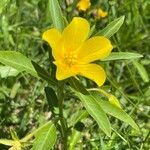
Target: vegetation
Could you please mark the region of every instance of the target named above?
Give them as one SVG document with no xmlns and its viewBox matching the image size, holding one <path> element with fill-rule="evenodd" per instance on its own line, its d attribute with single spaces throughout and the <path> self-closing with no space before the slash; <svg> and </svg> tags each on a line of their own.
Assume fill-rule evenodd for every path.
<svg viewBox="0 0 150 150">
<path fill-rule="evenodd" d="M 149 117 L 150 83 L 149 79 L 150 67 L 150 55 L 149 51 L 150 45 L 150 32 L 149 28 L 150 14 L 150 0 L 92 0 L 83 10 L 79 4 L 78 0 L 1 0 L 0 3 L 0 150 L 29 150 L 48 150 L 50 149 L 71 150 L 148 150 L 150 146 L 149 142 L 150 126 Z M 107 57 L 101 60 L 96 60 L 94 63 L 102 66 L 106 73 L 107 78 L 104 84 L 100 87 L 94 82 L 82 76 L 71 77 L 64 80 L 57 80 L 55 75 L 57 69 L 53 62 L 54 60 L 51 45 L 41 39 L 44 32 L 51 28 L 55 28 L 61 31 L 70 23 L 75 16 L 85 18 L 90 24 L 91 29 L 89 37 L 98 36 L 103 36 L 109 39 L 113 46 L 112 53 Z"/>
</svg>

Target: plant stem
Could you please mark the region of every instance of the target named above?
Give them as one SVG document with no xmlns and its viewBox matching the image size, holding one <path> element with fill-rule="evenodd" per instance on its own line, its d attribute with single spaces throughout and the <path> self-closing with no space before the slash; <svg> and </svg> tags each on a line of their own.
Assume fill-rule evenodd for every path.
<svg viewBox="0 0 150 150">
<path fill-rule="evenodd" d="M 61 127 L 62 141 L 62 150 L 67 150 L 67 145 L 68 135 L 68 131 L 67 131 L 68 129 L 67 124 L 64 117 L 63 110 L 64 95 L 64 82 L 60 82 L 58 85 L 58 89 L 57 93 L 58 97 L 59 109 L 59 116 Z"/>
</svg>

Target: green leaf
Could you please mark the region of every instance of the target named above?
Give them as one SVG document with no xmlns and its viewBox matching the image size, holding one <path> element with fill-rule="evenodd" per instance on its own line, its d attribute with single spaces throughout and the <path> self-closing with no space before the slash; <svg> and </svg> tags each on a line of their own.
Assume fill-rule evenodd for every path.
<svg viewBox="0 0 150 150">
<path fill-rule="evenodd" d="M 52 79 L 50 78 L 50 74 L 41 67 L 36 63 L 33 61 L 31 61 L 32 64 L 39 77 L 46 81 L 50 84 L 54 86 L 56 85 L 56 82 Z"/>
<path fill-rule="evenodd" d="M 126 139 L 117 131 L 113 128 L 112 129 L 124 142 L 128 143 Z"/>
<path fill-rule="evenodd" d="M 0 3 L 0 14 L 1 14 L 10 1 L 11 0 L 1 0 Z"/>
<path fill-rule="evenodd" d="M 144 82 L 149 82 L 149 77 L 147 72 L 143 65 L 137 62 L 138 61 L 133 61 L 133 63 L 135 67 L 138 71 L 139 75 L 140 75 Z"/>
<path fill-rule="evenodd" d="M 122 109 L 119 101 L 114 95 L 110 94 L 109 98 L 108 98 L 110 103 L 120 108 L 121 109 Z"/>
<path fill-rule="evenodd" d="M 87 111 L 85 110 L 78 110 L 73 114 L 75 115 L 72 115 L 70 120 L 69 121 L 69 126 L 73 126 L 80 121 L 85 118 L 87 118 L 88 114 L 89 115 Z"/>
<path fill-rule="evenodd" d="M 17 94 L 19 89 L 20 89 L 21 85 L 20 82 L 16 82 L 11 89 L 10 94 L 10 98 L 13 99 L 15 98 Z"/>
<path fill-rule="evenodd" d="M 112 52 L 109 56 L 102 60 L 103 61 L 117 60 L 124 59 L 135 59 L 143 57 L 143 55 L 137 53 L 123 52 Z"/>
<path fill-rule="evenodd" d="M 0 51 L 0 62 L 4 64 L 14 68 L 20 72 L 25 71 L 36 77 L 38 77 L 38 76 L 31 62 L 31 59 L 28 58 L 22 54 L 18 52 L 14 51 Z"/>
<path fill-rule="evenodd" d="M 104 142 L 102 137 L 100 136 L 101 149 L 102 150 L 107 150 L 106 147 L 105 143 Z"/>
<path fill-rule="evenodd" d="M 78 93 L 76 93 L 76 94 L 82 102 L 84 106 L 90 115 L 95 119 L 99 126 L 106 134 L 107 135 L 110 137 L 111 133 L 111 128 L 110 123 L 105 113 L 98 102 L 97 101 L 93 96 L 89 95 L 85 95 Z"/>
<path fill-rule="evenodd" d="M 7 146 L 11 146 L 15 143 L 14 142 L 13 140 L 1 139 L 0 140 L 0 144 L 7 145 Z"/>
<path fill-rule="evenodd" d="M 80 140 L 82 136 L 81 132 L 78 131 L 74 129 L 72 132 L 72 134 L 68 143 L 69 143 L 69 150 L 74 150 L 77 143 L 78 141 L 79 143 L 79 139 Z"/>
<path fill-rule="evenodd" d="M 20 140 L 19 139 L 17 133 L 12 129 L 10 129 L 11 136 L 14 141 Z"/>
<path fill-rule="evenodd" d="M 122 16 L 118 18 L 108 24 L 103 30 L 99 31 L 96 35 L 102 35 L 108 38 L 109 38 L 115 34 L 119 29 L 122 25 L 124 21 L 124 18 L 126 17 Z"/>
<path fill-rule="evenodd" d="M 40 128 L 37 133 L 36 132 L 35 139 L 33 145 L 32 150 L 50 150 L 54 145 L 56 141 L 56 129 L 53 123 L 52 122 L 48 122 L 50 123 L 47 123 L 41 127 Z"/>
<path fill-rule="evenodd" d="M 45 90 L 44 88 L 46 96 L 48 103 L 50 109 L 48 110 L 52 111 L 53 114 L 56 114 L 54 112 L 54 108 L 57 107 L 58 107 L 58 100 L 56 94 L 56 93 L 53 89 L 49 87 L 45 87 Z"/>
<path fill-rule="evenodd" d="M 17 76 L 19 72 L 15 69 L 11 67 L 7 66 L 0 66 L 0 74 L 1 78 L 6 78 L 10 76 Z"/>
<path fill-rule="evenodd" d="M 93 96 L 97 102 L 105 112 L 125 122 L 132 126 L 134 129 L 139 130 L 139 129 L 135 122 L 134 121 L 125 111 L 118 107 L 113 104 L 112 105 L 109 101 L 105 101 L 101 100 L 100 99 L 98 94 L 93 94 Z"/>
<path fill-rule="evenodd" d="M 58 0 L 49 0 L 50 12 L 51 17 L 54 27 L 60 31 L 62 31 L 64 28 L 65 27 L 64 22 L 64 18 L 62 14 L 60 6 L 58 2 Z"/>
<path fill-rule="evenodd" d="M 70 83 L 71 88 L 75 89 L 74 90 L 86 95 L 86 94 L 90 94 L 88 92 L 84 87 L 81 82 L 77 81 L 79 80 L 73 77 L 72 77 L 68 79 L 69 85 Z"/>
</svg>

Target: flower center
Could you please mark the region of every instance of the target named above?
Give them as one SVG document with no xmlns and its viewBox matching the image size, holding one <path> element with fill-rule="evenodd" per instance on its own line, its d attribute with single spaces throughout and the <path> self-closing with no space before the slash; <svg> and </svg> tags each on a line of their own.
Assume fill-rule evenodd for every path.
<svg viewBox="0 0 150 150">
<path fill-rule="evenodd" d="M 72 53 L 74 52 L 70 52 L 64 55 L 64 60 L 65 64 L 69 66 L 70 67 L 76 63 L 77 61 L 77 55 L 75 54 Z"/>
</svg>

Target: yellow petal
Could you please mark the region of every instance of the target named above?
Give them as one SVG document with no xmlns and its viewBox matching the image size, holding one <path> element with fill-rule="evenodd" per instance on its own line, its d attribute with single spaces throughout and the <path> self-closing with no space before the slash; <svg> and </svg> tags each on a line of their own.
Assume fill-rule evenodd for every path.
<svg viewBox="0 0 150 150">
<path fill-rule="evenodd" d="M 69 67 L 66 65 L 62 63 L 58 62 L 54 62 L 57 67 L 56 72 L 56 79 L 59 80 L 63 80 L 72 76 L 78 75 L 77 74 L 77 70 L 78 70 L 75 66 L 73 67 Z"/>
<path fill-rule="evenodd" d="M 60 41 L 61 35 L 61 34 L 57 29 L 53 28 L 51 29 L 50 29 L 44 32 L 42 36 L 42 39 L 48 42 L 52 48 L 56 48 L 55 47 L 58 43 L 59 39 Z"/>
<path fill-rule="evenodd" d="M 80 72 L 79 74 L 87 78 L 92 80 L 97 83 L 98 87 L 99 86 L 103 85 L 106 79 L 106 75 L 105 72 L 101 66 L 94 64 L 89 64 L 85 65 L 81 65 L 80 68 Z"/>
<path fill-rule="evenodd" d="M 96 36 L 94 37 L 93 37 L 84 42 L 84 43 L 81 47 L 77 52 L 78 54 L 78 58 L 79 62 L 84 63 L 88 63 L 96 60 L 103 59 L 109 55 L 112 49 L 112 46 L 110 41 L 106 38 L 102 36 Z"/>
<path fill-rule="evenodd" d="M 87 20 L 79 17 L 74 17 L 70 24 L 65 28 L 62 34 L 63 44 L 64 42 L 64 46 L 68 51 L 68 49 L 73 50 L 74 50 L 80 46 L 86 39 L 88 36 L 90 28 L 90 26 Z"/>
<path fill-rule="evenodd" d="M 51 29 L 50 29 L 44 32 L 42 36 L 42 39 L 48 42 L 52 49 L 52 53 L 55 59 L 60 59 L 62 55 L 62 42 L 60 42 L 61 40 L 61 34 L 57 29 L 53 28 Z"/>
</svg>

